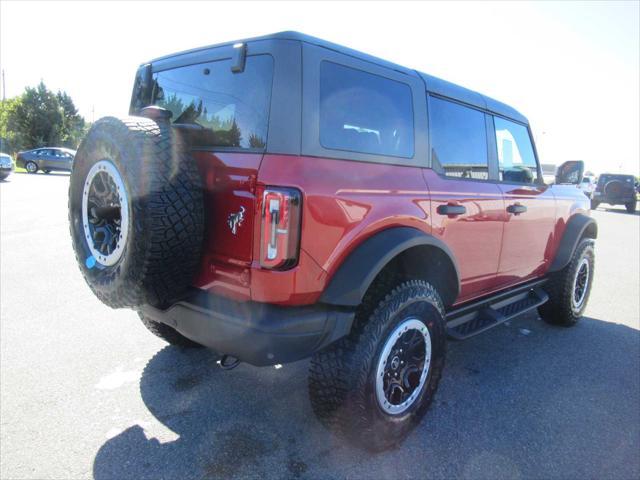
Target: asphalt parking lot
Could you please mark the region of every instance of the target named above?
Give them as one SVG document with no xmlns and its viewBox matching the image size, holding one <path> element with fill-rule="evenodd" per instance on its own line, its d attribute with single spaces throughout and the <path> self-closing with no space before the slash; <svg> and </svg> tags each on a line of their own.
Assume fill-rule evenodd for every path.
<svg viewBox="0 0 640 480">
<path fill-rule="evenodd" d="M 38 478 L 74 479 L 211 478 L 546 478 L 640 479 L 640 216 L 627 214 L 623 208 L 600 209 L 593 214 L 599 223 L 596 277 L 585 319 L 572 330 L 548 326 L 532 314 L 467 341 L 450 345 L 444 377 L 432 408 L 414 434 L 398 450 L 374 456 L 339 442 L 314 419 L 307 397 L 307 360 L 278 368 L 258 368 L 242 365 L 230 372 L 216 368 L 216 357 L 208 351 L 186 351 L 171 347 L 147 332 L 131 310 L 112 311 L 90 293 L 75 264 L 66 220 L 68 174 L 14 174 L 0 185 L 0 422 L 0 475 L 1 479 Z"/>
</svg>

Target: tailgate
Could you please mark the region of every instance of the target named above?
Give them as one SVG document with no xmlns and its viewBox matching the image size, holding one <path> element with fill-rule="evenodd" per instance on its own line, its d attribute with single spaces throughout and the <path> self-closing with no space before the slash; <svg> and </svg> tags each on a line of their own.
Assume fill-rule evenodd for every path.
<svg viewBox="0 0 640 480">
<path fill-rule="evenodd" d="M 216 290 L 238 297 L 248 298 L 249 292 L 250 269 L 253 250 L 253 236 L 256 214 L 256 205 L 255 188 L 258 169 L 263 155 L 255 153 L 219 153 L 196 151 L 194 155 L 202 175 L 204 191 L 205 211 L 205 239 L 201 269 L 195 283 L 197 287 Z"/>
</svg>

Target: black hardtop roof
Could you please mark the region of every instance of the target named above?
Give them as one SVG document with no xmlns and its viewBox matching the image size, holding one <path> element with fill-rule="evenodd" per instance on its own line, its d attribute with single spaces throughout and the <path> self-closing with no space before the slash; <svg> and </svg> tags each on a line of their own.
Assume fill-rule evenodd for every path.
<svg viewBox="0 0 640 480">
<path fill-rule="evenodd" d="M 293 40 L 319 46 L 394 70 L 410 76 L 422 78 L 429 92 L 454 99 L 461 102 L 504 116 L 528 125 L 528 119 L 515 109 L 503 103 L 474 91 L 447 81 L 379 58 L 374 56 L 308 35 L 293 31 L 284 31 L 263 36 L 244 39 L 207 46 L 176 53 L 154 59 L 151 63 L 177 56 L 223 46 L 233 45 L 239 43 L 247 43 L 264 40 Z"/>
<path fill-rule="evenodd" d="M 615 173 L 602 173 L 598 176 L 601 177 L 607 176 L 614 177 L 628 177 L 635 178 L 635 176 L 631 174 Z"/>
</svg>

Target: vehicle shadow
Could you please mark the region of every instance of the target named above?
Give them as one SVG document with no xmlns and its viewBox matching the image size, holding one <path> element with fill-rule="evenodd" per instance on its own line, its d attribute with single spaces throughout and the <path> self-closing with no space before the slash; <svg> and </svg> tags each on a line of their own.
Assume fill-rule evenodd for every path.
<svg viewBox="0 0 640 480">
<path fill-rule="evenodd" d="M 414 434 L 397 450 L 373 455 L 345 444 L 323 429 L 314 417 L 307 398 L 306 371 L 309 363 L 305 361 L 277 368 L 255 368 L 243 365 L 230 372 L 215 367 L 216 356 L 207 350 L 187 351 L 167 346 L 150 359 L 139 382 L 142 399 L 155 418 L 179 437 L 164 442 L 149 437 L 142 425 L 136 424 L 105 442 L 94 457 L 93 474 L 96 479 L 191 478 L 396 478 L 432 476 L 438 478 L 637 478 L 640 474 L 640 364 L 640 331 L 618 324 L 585 317 L 577 327 L 569 329 L 549 326 L 532 314 L 462 343 L 449 343 L 448 364 L 433 406 Z"/>
<path fill-rule="evenodd" d="M 613 213 L 629 215 L 633 215 L 640 216 L 640 210 L 638 209 L 634 212 L 633 213 L 627 212 L 625 208 L 621 208 L 605 207 L 604 209 L 606 212 Z"/>
</svg>

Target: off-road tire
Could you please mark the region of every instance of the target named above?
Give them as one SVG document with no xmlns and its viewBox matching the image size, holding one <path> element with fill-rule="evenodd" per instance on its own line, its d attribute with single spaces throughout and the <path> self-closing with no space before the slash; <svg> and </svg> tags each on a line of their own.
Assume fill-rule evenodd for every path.
<svg viewBox="0 0 640 480">
<path fill-rule="evenodd" d="M 363 302 L 364 308 L 359 309 L 350 334 L 327 348 L 315 354 L 311 362 L 309 381 L 309 392 L 312 408 L 320 422 L 330 430 L 357 445 L 371 451 L 380 451 L 397 446 L 410 432 L 425 414 L 435 394 L 443 370 L 446 352 L 446 332 L 443 305 L 439 294 L 432 285 L 424 281 L 413 280 L 405 282 L 386 290 L 387 294 L 372 308 L 368 308 L 371 296 Z M 375 384 L 376 368 L 385 342 L 395 327 L 409 316 L 423 321 L 429 330 L 432 351 L 431 362 L 426 380 L 414 403 L 404 412 L 394 415 L 384 412 L 376 399 Z M 373 291 L 373 299 L 380 292 Z"/>
<path fill-rule="evenodd" d="M 69 191 L 69 222 L 77 262 L 88 285 L 99 299 L 112 308 L 136 307 L 147 304 L 163 308 L 182 295 L 196 272 L 200 258 L 204 232 L 203 196 L 200 176 L 194 160 L 177 132 L 167 124 L 140 117 L 115 118 L 106 116 L 95 123 L 79 147 L 72 167 Z M 91 265 L 91 255 L 83 227 L 82 212 L 82 199 L 85 180 L 92 166 L 103 159 L 111 160 L 122 178 L 129 200 L 128 233 L 122 255 L 113 266 Z"/>
<path fill-rule="evenodd" d="M 625 206 L 626 209 L 628 213 L 635 213 L 636 209 L 636 200 L 634 200 L 634 201 L 626 203 Z"/>
<path fill-rule="evenodd" d="M 549 296 L 549 301 L 537 308 L 542 319 L 551 324 L 569 327 L 575 325 L 582 316 L 587 304 L 593 283 L 595 262 L 594 245 L 593 240 L 586 238 L 579 243 L 569 264 L 561 270 L 552 274 L 544 288 Z M 585 257 L 589 261 L 589 277 L 586 294 L 578 309 L 574 308 L 572 301 L 574 281 L 578 269 Z"/>
<path fill-rule="evenodd" d="M 150 319 L 144 316 L 142 313 L 138 312 L 138 313 L 143 324 L 149 331 L 169 344 L 185 348 L 204 348 L 202 345 L 184 336 L 170 326 Z"/>
</svg>

